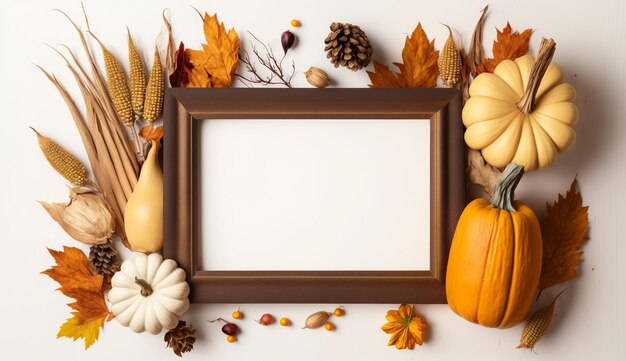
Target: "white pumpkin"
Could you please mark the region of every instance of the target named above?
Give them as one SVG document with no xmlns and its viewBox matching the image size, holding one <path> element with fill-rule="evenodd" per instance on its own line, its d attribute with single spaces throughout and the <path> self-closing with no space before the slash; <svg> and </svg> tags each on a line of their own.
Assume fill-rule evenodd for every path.
<svg viewBox="0 0 626 361">
<path fill-rule="evenodd" d="M 140 255 L 132 259 L 124 261 L 119 272 L 115 273 L 111 282 L 112 288 L 107 296 L 111 305 L 111 311 L 122 325 L 129 327 L 134 331 L 140 333 L 146 331 L 152 334 L 158 334 L 163 328 L 170 329 L 175 327 L 189 307 L 189 301 L 188 296 L 190 289 L 185 279 L 185 271 L 177 266 L 176 261 L 169 259 L 164 260 L 160 254 L 154 253 L 148 255 Z"/>
</svg>

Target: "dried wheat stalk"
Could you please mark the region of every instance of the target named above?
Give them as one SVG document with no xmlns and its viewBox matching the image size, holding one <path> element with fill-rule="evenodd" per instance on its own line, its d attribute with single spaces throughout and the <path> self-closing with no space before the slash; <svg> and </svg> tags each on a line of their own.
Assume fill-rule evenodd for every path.
<svg viewBox="0 0 626 361">
<path fill-rule="evenodd" d="M 91 74 L 88 74 L 75 55 L 69 48 L 65 47 L 70 55 L 72 61 L 56 49 L 54 50 L 64 59 L 74 78 L 80 90 L 85 106 L 84 116 L 78 109 L 76 104 L 60 82 L 52 75 L 40 67 L 48 79 L 54 84 L 68 106 L 85 147 L 98 188 L 102 191 L 107 201 L 112 208 L 118 224 L 116 231 L 126 246 L 123 215 L 125 205 L 137 182 L 139 166 L 131 145 L 131 141 L 121 123 L 112 103 L 105 81 L 94 60 L 93 55 L 81 30 L 71 18 L 61 10 L 56 10 L 65 16 L 77 31 L 90 66 Z M 87 30 L 90 34 L 88 19 L 85 14 Z"/>
</svg>

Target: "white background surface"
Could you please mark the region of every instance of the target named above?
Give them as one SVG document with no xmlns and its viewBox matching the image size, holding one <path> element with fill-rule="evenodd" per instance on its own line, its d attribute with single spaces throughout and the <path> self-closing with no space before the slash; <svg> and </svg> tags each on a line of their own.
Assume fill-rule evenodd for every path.
<svg viewBox="0 0 626 361">
<path fill-rule="evenodd" d="M 430 270 L 430 120 L 251 120 L 203 120 L 200 131 L 199 194 L 202 203 L 200 216 L 201 268 L 207 270 Z M 402 249 L 404 252 L 388 252 L 389 249 Z"/>
<path fill-rule="evenodd" d="M 290 317 L 299 325 L 310 312 L 330 308 L 334 305 L 242 305 L 249 318 L 239 325 L 245 330 L 237 344 L 227 344 L 218 327 L 203 320 L 228 315 L 238 305 L 194 305 L 186 317 L 199 329 L 196 350 L 184 358 L 191 360 L 504 360 L 618 360 L 626 358 L 624 298 L 626 294 L 624 235 L 625 134 L 626 28 L 626 4 L 619 0 L 595 1 L 524 1 L 492 1 L 485 33 L 485 44 L 490 44 L 495 36 L 494 26 L 503 27 L 508 19 L 516 29 L 534 27 L 531 48 L 535 50 L 542 36 L 554 37 L 558 45 L 555 60 L 567 71 L 567 80 L 577 88 L 581 118 L 577 145 L 547 170 L 525 176 L 518 196 L 539 209 L 545 201 L 553 200 L 557 191 L 565 191 L 577 173 L 586 204 L 590 205 L 591 240 L 585 250 L 580 279 L 569 284 L 558 305 L 558 316 L 552 332 L 537 346 L 537 354 L 515 349 L 522 326 L 507 330 L 486 329 L 463 321 L 443 305 L 417 305 L 432 327 L 426 345 L 414 351 L 399 351 L 385 346 L 388 338 L 380 329 L 386 310 L 398 305 L 347 305 L 347 315 L 338 321 L 336 333 L 273 326 L 264 328 L 250 321 L 265 312 Z M 68 299 L 53 290 L 58 286 L 40 272 L 52 264 L 45 246 L 57 249 L 65 245 L 77 245 L 48 216 L 34 200 L 65 201 L 67 187 L 45 162 L 27 125 L 33 125 L 85 159 L 83 149 L 67 109 L 53 87 L 31 64 L 37 62 L 53 72 L 75 92 L 69 74 L 59 59 L 41 43 L 65 43 L 79 51 L 78 40 L 67 22 L 49 8 L 61 7 L 77 19 L 81 18 L 78 1 L 2 1 L 0 5 L 0 30 L 2 53 L 0 64 L 2 127 L 0 134 L 0 218 L 2 233 L 2 258 L 0 262 L 0 308 L 4 322 L 0 332 L 1 359 L 10 360 L 177 360 L 164 346 L 162 337 L 133 333 L 113 322 L 107 324 L 99 342 L 85 353 L 82 343 L 55 339 L 59 325 L 69 316 Z M 485 1 L 328 1 L 123 1 L 86 1 L 93 30 L 118 54 L 126 54 L 125 25 L 129 25 L 145 55 L 151 54 L 151 45 L 161 29 L 161 10 L 170 7 L 176 38 L 196 48 L 202 37 L 198 15 L 188 5 L 215 12 L 244 37 L 246 28 L 279 46 L 279 37 L 291 18 L 299 18 L 304 26 L 294 31 L 301 39 L 293 54 L 300 72 L 311 65 L 324 67 L 340 87 L 363 87 L 369 82 L 365 73 L 331 68 L 322 51 L 322 42 L 333 20 L 349 21 L 361 25 L 369 35 L 375 48 L 375 58 L 388 63 L 399 60 L 405 35 L 413 30 L 419 19 L 440 50 L 448 33 L 439 21 L 455 27 L 466 45 Z M 557 290 L 549 290 L 539 302 L 544 305 Z M 300 74 L 295 79 L 296 86 L 307 86 Z"/>
</svg>

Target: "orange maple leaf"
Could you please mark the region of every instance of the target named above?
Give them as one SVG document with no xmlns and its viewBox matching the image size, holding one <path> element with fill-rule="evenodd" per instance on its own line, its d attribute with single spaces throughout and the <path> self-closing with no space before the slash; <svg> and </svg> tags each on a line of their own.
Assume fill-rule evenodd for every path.
<svg viewBox="0 0 626 361">
<path fill-rule="evenodd" d="M 393 63 L 399 68 L 400 72 L 398 73 L 392 71 L 385 65 L 374 62 L 374 72 L 367 72 L 371 82 L 370 87 L 377 88 L 403 87 L 420 88 L 431 88 L 436 86 L 437 78 L 439 74 L 438 61 L 439 52 L 434 49 L 434 41 L 429 40 L 420 23 L 417 26 L 411 35 L 406 37 L 405 44 L 402 53 L 402 57 L 403 63 Z"/>
<path fill-rule="evenodd" d="M 47 275 L 60 284 L 58 290 L 68 297 L 76 299 L 68 305 L 75 310 L 72 313 L 73 317 L 67 320 L 61 327 L 57 337 L 81 338 L 85 339 L 85 348 L 89 347 L 98 339 L 99 330 L 104 320 L 109 314 L 102 291 L 106 286 L 102 275 L 94 274 L 92 265 L 80 249 L 73 247 L 64 247 L 63 251 L 48 250 L 57 263 L 42 273 Z"/>
<path fill-rule="evenodd" d="M 189 71 L 189 82 L 186 87 L 230 87 L 238 64 L 240 40 L 233 27 L 227 31 L 223 23 L 218 22 L 217 14 L 210 16 L 206 13 L 203 17 L 203 24 L 205 38 L 207 43 L 202 45 L 202 50 L 185 49 L 185 53 L 193 66 Z"/>
<path fill-rule="evenodd" d="M 488 58 L 484 60 L 483 66 L 477 68 L 477 73 L 486 72 L 492 73 L 500 62 L 506 59 L 514 60 L 528 53 L 529 49 L 529 42 L 533 29 L 525 29 L 521 34 L 518 32 L 513 32 L 508 21 L 507 24 L 501 31 L 496 28 L 497 34 L 497 40 L 494 41 L 492 50 L 493 54 L 493 58 Z"/>
<path fill-rule="evenodd" d="M 587 235 L 588 225 L 588 206 L 583 206 L 582 197 L 577 188 L 578 186 L 577 180 L 574 180 L 565 196 L 558 194 L 558 200 L 552 205 L 546 203 L 546 212 L 540 218 L 543 243 L 543 255 L 541 275 L 539 285 L 541 290 L 578 277 L 576 269 L 581 260 L 582 254 L 581 248 L 588 239 Z"/>
<path fill-rule="evenodd" d="M 156 127 L 152 125 L 148 125 L 143 127 L 142 127 L 139 132 L 139 136 L 143 138 L 148 141 L 153 140 L 157 141 L 157 142 L 161 140 L 163 136 L 163 126 L 160 126 Z"/>
</svg>

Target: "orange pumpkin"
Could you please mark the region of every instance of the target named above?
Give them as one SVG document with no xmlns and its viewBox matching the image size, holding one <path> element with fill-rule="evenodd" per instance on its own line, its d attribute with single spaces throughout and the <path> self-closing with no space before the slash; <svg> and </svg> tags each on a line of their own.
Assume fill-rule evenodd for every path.
<svg viewBox="0 0 626 361">
<path fill-rule="evenodd" d="M 514 200 L 514 191 L 524 172 L 524 167 L 510 163 L 494 186 L 491 201 L 481 198 L 472 201 L 464 210 L 457 225 L 450 252 L 447 271 L 446 290 L 448 304 L 453 311 L 468 321 L 489 327 L 507 328 L 516 325 L 525 319 L 532 305 L 540 275 L 542 259 L 542 242 L 539 222 L 534 212 L 526 204 Z"/>
</svg>

